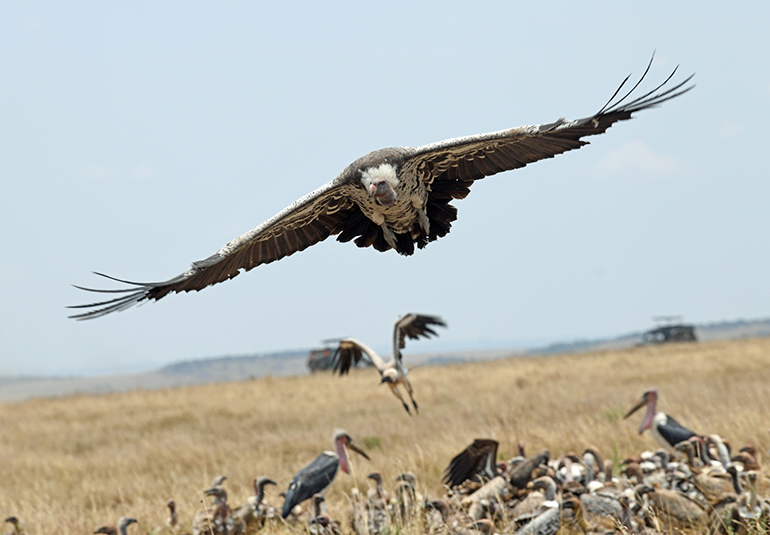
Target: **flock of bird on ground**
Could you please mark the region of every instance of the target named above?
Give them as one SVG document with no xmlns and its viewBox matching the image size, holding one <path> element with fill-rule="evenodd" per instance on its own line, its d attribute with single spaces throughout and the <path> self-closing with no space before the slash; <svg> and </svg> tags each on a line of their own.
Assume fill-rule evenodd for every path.
<svg viewBox="0 0 770 535">
<path fill-rule="evenodd" d="M 519 455 L 503 462 L 497 460 L 497 441 L 479 438 L 450 462 L 444 475 L 446 493 L 440 497 L 425 497 L 413 472 L 400 473 L 389 492 L 379 471 L 368 474 L 374 485 L 366 495 L 353 488 L 350 498 L 349 528 L 358 535 L 375 535 L 400 532 L 456 535 L 588 533 L 652 533 L 685 531 L 734 534 L 766 532 L 770 506 L 766 498 L 770 482 L 761 469 L 757 449 L 750 444 L 733 453 L 728 442 L 718 435 L 697 435 L 663 413 L 655 413 L 657 391 L 651 388 L 627 415 L 644 406 L 648 407 L 639 432 L 649 430 L 662 449 L 624 460 L 620 471 L 594 448 L 552 459 L 547 450 L 528 457 L 521 442 Z M 72 318 L 92 319 L 176 292 L 198 291 L 266 263 L 274 262 L 336 234 L 339 241 L 407 255 L 448 233 L 458 211 L 449 202 L 466 197 L 477 180 L 584 146 L 583 137 L 604 133 L 613 124 L 689 91 L 685 81 L 665 89 L 673 74 L 653 90 L 631 98 L 650 67 L 626 95 L 616 99 L 628 77 L 606 105 L 591 117 L 451 139 L 415 148 L 400 147 L 375 151 L 353 162 L 336 178 L 176 277 L 160 283 L 137 283 L 106 277 L 131 286 L 115 290 L 84 290 L 119 294 L 114 299 L 73 307 L 86 310 Z M 280 510 L 265 500 L 265 486 L 277 484 L 266 476 L 254 480 L 255 496 L 240 507 L 230 506 L 221 476 L 204 493 L 212 501 L 192 519 L 191 535 L 237 535 L 256 532 L 270 522 L 296 526 L 313 535 L 343 533 L 343 524 L 326 514 L 324 493 L 340 469 L 349 474 L 348 448 L 369 459 L 365 451 L 344 431 L 335 431 L 332 451 L 323 452 L 291 479 Z M 410 314 L 395 322 L 392 358 L 386 362 L 368 347 L 352 338 L 340 341 L 334 370 L 345 375 L 365 354 L 409 414 L 420 412 L 400 353 L 406 339 L 435 335 L 432 327 L 445 325 L 439 317 Z M 102 526 L 93 533 L 125 535 L 134 518 L 122 517 L 116 525 Z M 174 501 L 170 500 L 167 530 L 182 533 Z M 16 535 L 22 532 L 16 517 L 8 517 Z M 412 409 L 400 392 L 400 385 L 406 390 Z"/>
<path fill-rule="evenodd" d="M 216 477 L 203 493 L 211 502 L 197 511 L 188 527 L 182 526 L 173 499 L 167 502 L 169 516 L 165 526 L 152 529 L 149 534 L 250 535 L 271 526 L 314 535 L 341 535 L 347 531 L 360 535 L 410 534 L 441 535 L 505 535 L 701 533 L 735 535 L 770 533 L 770 476 L 762 470 L 758 448 L 748 443 L 735 452 L 726 439 L 718 435 L 699 435 L 685 428 L 664 413 L 656 412 L 657 390 L 648 388 L 639 403 L 627 412 L 626 419 L 641 407 L 647 407 L 639 432 L 649 429 L 660 448 L 627 458 L 617 465 L 592 447 L 551 459 L 548 449 L 528 456 L 523 442 L 519 442 L 517 456 L 504 461 L 498 460 L 498 441 L 478 438 L 450 461 L 443 475 L 444 496 L 427 496 L 413 472 L 400 473 L 388 488 L 379 470 L 367 474 L 372 483 L 366 495 L 355 486 L 348 497 L 349 513 L 347 521 L 331 518 L 325 507 L 325 493 L 339 470 L 350 474 L 349 449 L 369 460 L 367 453 L 342 429 L 333 434 L 333 450 L 323 452 L 291 478 L 281 506 L 272 505 L 266 497 L 266 486 L 278 484 L 267 476 L 254 479 L 254 496 L 238 507 L 231 506 L 224 486 L 225 476 Z M 130 535 L 129 526 L 138 520 L 123 516 L 117 524 L 99 527 L 94 534 Z M 14 525 L 13 535 L 23 535 L 18 519 L 10 516 L 6 521 Z"/>
<path fill-rule="evenodd" d="M 757 448 L 749 443 L 734 454 L 728 441 L 719 435 L 702 435 L 691 431 L 663 412 L 656 412 L 658 391 L 651 387 L 626 414 L 625 418 L 646 407 L 638 433 L 649 430 L 660 449 L 623 460 L 616 475 L 616 465 L 593 447 L 552 459 L 547 449 L 529 457 L 520 441 L 518 455 L 505 461 L 497 460 L 498 441 L 478 438 L 448 463 L 442 482 L 446 491 L 442 497 L 427 497 L 413 472 L 400 473 L 389 491 L 379 470 L 368 474 L 373 483 L 366 496 L 354 487 L 350 495 L 349 529 L 357 535 L 420 533 L 428 535 L 539 535 L 595 533 L 624 533 L 641 534 L 686 532 L 737 535 L 770 532 L 770 476 L 763 473 Z M 173 499 L 168 501 L 169 517 L 165 527 L 152 530 L 151 534 L 240 535 L 255 533 L 267 525 L 294 527 L 312 535 L 340 535 L 345 531 L 341 522 L 330 517 L 325 508 L 325 492 L 340 470 L 350 475 L 349 449 L 369 460 L 366 451 L 343 429 L 334 432 L 332 450 L 323 452 L 291 478 L 280 508 L 267 503 L 265 486 L 278 484 L 267 476 L 253 480 L 254 496 L 238 507 L 231 507 L 223 484 L 226 476 L 217 476 L 203 493 L 212 501 L 195 513 L 189 533 L 181 526 Z M 413 413 L 397 387 L 404 385 L 415 411 L 419 411 L 401 354 L 406 340 L 437 335 L 433 327 L 446 325 L 440 317 L 410 313 L 396 319 L 393 330 L 393 355 L 387 362 L 363 343 L 351 338 L 341 339 L 334 357 L 333 369 L 343 375 L 367 357 L 409 415 Z M 116 525 L 104 525 L 93 532 L 108 535 L 128 535 L 128 527 L 138 520 L 123 516 Z M 23 535 L 16 516 L 5 519 L 14 526 L 13 535 Z"/>
</svg>

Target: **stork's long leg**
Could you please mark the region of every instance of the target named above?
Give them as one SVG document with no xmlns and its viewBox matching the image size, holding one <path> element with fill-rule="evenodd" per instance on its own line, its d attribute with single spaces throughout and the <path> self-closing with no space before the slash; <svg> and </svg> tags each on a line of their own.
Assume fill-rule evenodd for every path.
<svg viewBox="0 0 770 535">
<path fill-rule="evenodd" d="M 409 408 L 396 385 L 392 384 L 393 383 L 388 383 L 388 385 L 393 393 L 397 396 L 402 403 L 403 406 L 407 412 L 411 417 L 411 412 Z"/>
<path fill-rule="evenodd" d="M 414 407 L 416 413 L 419 414 L 419 409 L 417 404 L 413 397 L 413 391 L 410 383 L 406 377 L 404 375 L 403 381 L 406 390 Z"/>
</svg>

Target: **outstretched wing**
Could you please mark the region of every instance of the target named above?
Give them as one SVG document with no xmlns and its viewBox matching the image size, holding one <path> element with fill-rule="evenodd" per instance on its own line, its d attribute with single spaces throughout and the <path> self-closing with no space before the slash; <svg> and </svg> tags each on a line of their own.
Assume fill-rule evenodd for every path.
<svg viewBox="0 0 770 535">
<path fill-rule="evenodd" d="M 438 317 L 411 313 L 400 317 L 396 321 L 394 325 L 393 340 L 393 351 L 399 360 L 401 359 L 400 349 L 405 348 L 405 340 L 407 337 L 414 340 L 422 337 L 429 338 L 438 334 L 430 327 L 434 325 L 446 327 L 445 321 Z"/>
<path fill-rule="evenodd" d="M 451 488 L 477 476 L 490 480 L 497 475 L 496 461 L 498 442 L 491 439 L 475 439 L 473 443 L 452 459 L 443 476 L 443 481 Z"/>
<path fill-rule="evenodd" d="M 603 108 L 590 117 L 569 121 L 560 119 L 553 123 L 520 127 L 484 134 L 455 138 L 410 149 L 402 166 L 402 175 L 412 175 L 430 185 L 430 191 L 426 209 L 430 224 L 429 234 L 413 230 L 421 235 L 415 240 L 419 248 L 448 233 L 457 215 L 457 209 L 448 203 L 453 199 L 462 199 L 467 196 L 474 181 L 505 171 L 520 168 L 539 160 L 546 159 L 587 144 L 582 138 L 603 133 L 616 122 L 630 119 L 633 113 L 657 106 L 692 89 L 694 85 L 685 87 L 694 75 L 668 88 L 676 70 L 662 83 L 653 89 L 638 96 L 632 95 L 649 72 L 652 60 L 640 79 L 629 91 L 619 97 L 630 76 L 626 78 Z"/>
<path fill-rule="evenodd" d="M 68 317 L 80 320 L 97 318 L 113 312 L 124 310 L 144 300 L 159 299 L 172 292 L 198 291 L 208 286 L 233 278 L 242 271 L 248 271 L 260 265 L 275 261 L 315 244 L 340 231 L 338 225 L 358 209 L 349 196 L 353 187 L 345 180 L 340 177 L 298 200 L 269 220 L 230 242 L 210 257 L 193 263 L 190 269 L 176 277 L 163 282 L 147 283 L 132 282 L 97 273 L 98 275 L 132 286 L 128 288 L 112 290 L 103 290 L 75 286 L 81 289 L 94 292 L 121 294 L 113 299 L 68 307 L 87 310 Z"/>
<path fill-rule="evenodd" d="M 333 372 L 337 372 L 341 375 L 347 374 L 351 367 L 359 363 L 363 357 L 364 352 L 374 366 L 382 373 L 385 369 L 385 364 L 382 358 L 373 350 L 364 344 L 352 338 L 342 339 L 333 356 Z"/>
</svg>

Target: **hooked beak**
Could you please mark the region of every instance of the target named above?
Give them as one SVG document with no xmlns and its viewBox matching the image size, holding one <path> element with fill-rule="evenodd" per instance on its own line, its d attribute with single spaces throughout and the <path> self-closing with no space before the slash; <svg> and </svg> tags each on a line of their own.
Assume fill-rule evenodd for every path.
<svg viewBox="0 0 770 535">
<path fill-rule="evenodd" d="M 354 451 L 365 458 L 365 459 L 370 460 L 370 459 L 366 452 L 351 439 L 346 445 L 348 448 Z"/>
<path fill-rule="evenodd" d="M 368 189 L 370 198 L 375 193 L 377 189 L 377 185 L 375 183 L 371 183 Z"/>
</svg>

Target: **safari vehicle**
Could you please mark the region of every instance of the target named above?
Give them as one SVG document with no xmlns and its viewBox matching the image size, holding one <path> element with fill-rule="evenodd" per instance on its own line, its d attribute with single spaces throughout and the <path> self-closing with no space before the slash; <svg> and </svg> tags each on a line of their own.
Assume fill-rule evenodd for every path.
<svg viewBox="0 0 770 535">
<path fill-rule="evenodd" d="M 694 326 L 681 323 L 682 316 L 664 316 L 662 317 L 653 318 L 654 320 L 668 323 L 657 327 L 643 333 L 641 345 L 666 343 L 675 342 L 697 342 Z"/>
</svg>

